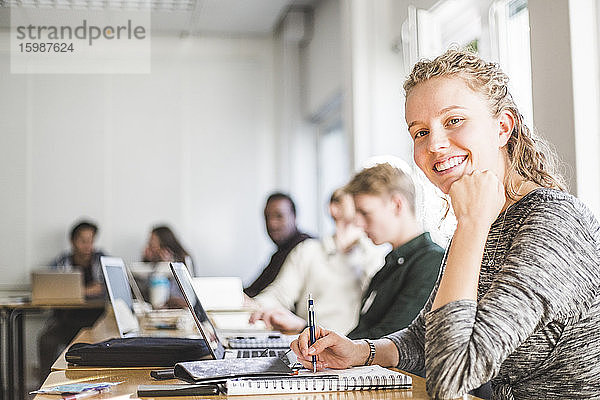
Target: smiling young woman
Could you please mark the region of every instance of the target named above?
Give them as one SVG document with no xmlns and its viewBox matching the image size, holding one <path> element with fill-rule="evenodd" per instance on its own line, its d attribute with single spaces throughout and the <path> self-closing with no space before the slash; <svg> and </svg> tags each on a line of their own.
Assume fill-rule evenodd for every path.
<svg viewBox="0 0 600 400">
<path fill-rule="evenodd" d="M 451 166 L 461 164 L 469 157 L 469 149 L 461 148 L 465 143 L 469 144 L 479 160 L 470 160 L 470 173 L 475 169 L 493 171 L 505 185 L 507 197 L 515 199 L 517 188 L 523 179 L 539 186 L 565 190 L 564 180 L 557 172 L 557 159 L 546 143 L 535 135 L 526 125 L 508 89 L 508 77 L 493 63 L 489 63 L 465 51 L 450 50 L 432 62 L 424 61 L 416 64 L 404 86 L 407 97 L 406 111 L 412 110 L 415 114 L 406 116 L 410 134 L 414 141 L 415 161 L 434 183 L 430 169 L 435 169 L 439 176 L 446 175 L 450 172 L 457 177 L 456 171 L 445 171 Z M 443 165 L 450 157 L 435 160 L 440 164 L 433 166 L 425 166 L 422 153 L 426 146 L 439 157 L 449 151 L 457 151 L 458 160 L 451 160 L 451 165 Z M 433 139 L 429 134 L 431 129 L 435 129 Z M 504 172 L 508 172 L 508 176 L 504 177 Z"/>
<path fill-rule="evenodd" d="M 456 398 L 490 381 L 493 399 L 600 399 L 600 253 L 600 225 L 586 206 L 565 191 L 562 179 L 554 170 L 554 155 L 525 125 L 508 89 L 508 78 L 496 64 L 486 62 L 470 52 L 452 49 L 435 59 L 417 62 L 405 84 L 407 125 L 414 142 L 414 160 L 430 181 L 449 196 L 458 225 L 442 266 L 443 272 L 423 310 L 409 327 L 375 342 L 375 363 L 411 371 L 426 370 L 428 392 L 436 398 Z M 319 329 L 317 342 L 309 348 L 305 332 L 291 345 L 305 365 L 317 353 L 319 366 L 344 367 L 361 364 L 372 353 L 363 341 L 351 341 L 327 330 Z"/>
</svg>

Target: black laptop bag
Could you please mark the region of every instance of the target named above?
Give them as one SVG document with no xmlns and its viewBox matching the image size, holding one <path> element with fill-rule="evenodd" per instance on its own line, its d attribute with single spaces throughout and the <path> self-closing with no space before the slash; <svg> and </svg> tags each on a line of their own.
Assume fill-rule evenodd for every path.
<svg viewBox="0 0 600 400">
<path fill-rule="evenodd" d="M 179 362 L 199 360 L 205 358 L 210 358 L 210 353 L 204 339 L 173 338 L 169 337 L 134 337 L 132 338 L 116 338 L 97 343 L 76 343 L 70 346 L 66 354 L 66 361 L 72 364 L 84 366 L 129 367 L 139 366 L 162 367 L 172 367 Z"/>
</svg>

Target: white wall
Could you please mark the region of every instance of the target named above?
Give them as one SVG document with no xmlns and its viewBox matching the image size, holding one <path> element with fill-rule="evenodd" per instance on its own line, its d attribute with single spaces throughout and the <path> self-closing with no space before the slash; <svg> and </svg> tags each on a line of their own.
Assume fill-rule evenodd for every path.
<svg viewBox="0 0 600 400">
<path fill-rule="evenodd" d="M 343 82 L 342 72 L 345 68 L 342 58 L 342 48 L 343 42 L 341 26 L 341 12 L 339 0 L 323 0 L 316 3 L 313 16 L 311 37 L 305 48 L 301 51 L 302 58 L 304 89 L 303 93 L 304 105 L 303 110 L 305 115 L 313 117 L 322 112 L 339 94 L 342 90 Z"/>
<path fill-rule="evenodd" d="M 28 284 L 30 269 L 47 263 L 68 245 L 66 237 L 72 222 L 80 216 L 89 216 L 100 224 L 99 245 L 109 253 L 130 260 L 139 260 L 151 225 L 162 222 L 172 225 L 205 275 L 241 275 L 247 283 L 264 265 L 271 251 L 271 245 L 264 231 L 262 211 L 266 195 L 275 188 L 275 153 L 273 119 L 273 40 L 269 38 L 240 39 L 152 38 L 152 73 L 148 75 L 12 75 L 9 70 L 8 39 L 4 33 L 0 46 L 0 240 L 1 288 L 12 288 Z"/>
<path fill-rule="evenodd" d="M 297 9 L 290 12 L 283 20 L 274 35 L 275 45 L 275 73 L 273 77 L 275 89 L 275 156 L 277 160 L 276 172 L 278 189 L 289 192 L 297 205 L 297 221 L 301 229 L 317 236 L 317 216 L 318 212 L 316 196 L 316 188 L 317 170 L 315 149 L 316 131 L 310 122 L 305 117 L 302 111 L 302 92 L 305 83 L 302 78 L 301 67 L 301 47 L 308 34 L 308 15 L 302 10 Z"/>
<path fill-rule="evenodd" d="M 542 0 L 530 0 L 528 4 L 530 25 L 530 34 L 534 124 L 540 134 L 548 139 L 556 148 L 560 156 L 568 166 L 566 175 L 571 192 L 576 193 L 577 187 L 575 168 L 576 162 L 573 105 L 573 93 L 568 0 L 557 0 L 549 2 Z"/>
<path fill-rule="evenodd" d="M 411 153 L 410 139 L 405 131 L 403 95 L 402 83 L 405 75 L 400 54 L 393 49 L 393 44 L 398 37 L 408 2 L 400 2 L 393 0 L 325 0 L 317 4 L 314 14 L 314 27 L 313 38 L 302 54 L 303 58 L 306 98 L 306 113 L 311 116 L 318 115 L 341 91 L 344 99 L 344 127 L 353 144 L 353 167 L 359 167 L 365 159 L 374 155 L 392 153 L 410 161 Z"/>
<path fill-rule="evenodd" d="M 600 152 L 600 65 L 599 61 L 600 53 L 599 49 L 600 39 L 598 33 L 599 24 L 597 18 L 596 8 L 600 8 L 600 1 L 594 0 L 569 1 L 570 32 L 571 36 L 571 58 L 573 73 L 573 101 L 576 159 L 577 182 L 587 182 L 596 184 L 577 184 L 577 196 L 595 211 L 596 218 L 600 218 L 600 161 L 598 156 Z"/>
<path fill-rule="evenodd" d="M 600 154 L 600 142 L 597 135 L 600 130 L 598 113 L 600 101 L 598 50 L 598 22 L 595 16 L 600 5 L 600 1 L 556 0 L 549 2 L 542 0 L 528 0 L 530 25 L 534 122 L 541 135 L 545 136 L 555 147 L 565 166 L 565 175 L 571 193 L 575 194 L 591 208 L 596 215 L 600 217 L 600 187 L 598 154 Z"/>
<path fill-rule="evenodd" d="M 410 164 L 412 159 L 412 142 L 406 126 L 404 111 L 404 96 L 403 83 L 409 71 L 404 71 L 403 60 L 401 53 L 393 47 L 400 33 L 400 28 L 402 20 L 397 0 L 385 0 L 368 3 L 372 10 L 368 13 L 370 17 L 368 21 L 367 38 L 363 50 L 366 56 L 364 61 L 369 63 L 369 70 L 368 77 L 370 84 L 370 94 L 367 96 L 370 116 L 371 151 L 373 155 L 390 153 L 403 159 Z"/>
<path fill-rule="evenodd" d="M 400 36 L 402 22 L 407 18 L 408 1 L 381 0 L 376 2 L 365 0 L 342 0 L 342 8 L 344 37 L 346 41 L 344 57 L 344 64 L 351 70 L 345 73 L 344 93 L 347 94 L 345 109 L 347 124 L 353 142 L 353 168 L 360 168 L 369 157 L 376 155 L 390 154 L 400 157 L 409 163 L 412 158 L 412 144 L 406 130 L 404 118 L 404 95 L 402 85 L 408 71 L 404 70 L 402 55 L 394 47 Z"/>
</svg>

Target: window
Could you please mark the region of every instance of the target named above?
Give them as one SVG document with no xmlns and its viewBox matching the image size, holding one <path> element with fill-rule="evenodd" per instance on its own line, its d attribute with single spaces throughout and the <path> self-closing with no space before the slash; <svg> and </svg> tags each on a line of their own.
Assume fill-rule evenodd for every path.
<svg viewBox="0 0 600 400">
<path fill-rule="evenodd" d="M 317 195 L 319 212 L 318 217 L 319 231 L 321 235 L 333 234 L 334 230 L 333 222 L 330 217 L 328 209 L 329 199 L 334 190 L 347 183 L 350 176 L 350 164 L 349 147 L 347 137 L 340 118 L 335 118 L 332 122 L 320 125 L 317 147 L 318 171 L 317 175 L 318 193 Z"/>
<path fill-rule="evenodd" d="M 529 25 L 529 16 L 526 0 L 500 0 L 493 3 L 490 9 L 490 32 L 492 53 L 491 58 L 497 61 L 510 79 L 509 86 L 514 99 L 528 126 L 533 127 L 532 85 L 531 74 L 530 40 Z"/>
<path fill-rule="evenodd" d="M 484 58 L 498 62 L 511 79 L 510 88 L 516 103 L 529 126 L 532 126 L 533 117 L 530 48 L 529 33 L 529 15 L 527 7 L 527 0 L 442 0 L 427 10 L 409 7 L 409 16 L 402 29 L 403 52 L 407 70 L 420 58 L 432 58 L 440 54 L 452 45 L 471 48 Z"/>
</svg>

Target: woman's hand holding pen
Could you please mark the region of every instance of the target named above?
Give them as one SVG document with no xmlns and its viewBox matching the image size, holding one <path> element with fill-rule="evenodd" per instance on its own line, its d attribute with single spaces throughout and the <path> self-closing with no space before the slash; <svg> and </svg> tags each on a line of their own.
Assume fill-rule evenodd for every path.
<svg viewBox="0 0 600 400">
<path fill-rule="evenodd" d="M 309 346 L 310 334 L 308 328 L 303 331 L 296 340 L 293 341 L 290 346 L 297 356 L 299 362 L 308 369 L 312 369 L 311 356 L 317 355 L 317 369 L 321 370 L 325 368 L 343 369 L 358 365 L 362 365 L 369 355 L 369 348 L 367 342 L 360 340 L 354 341 L 329 330 L 316 326 L 316 342 L 311 346 Z"/>
</svg>

